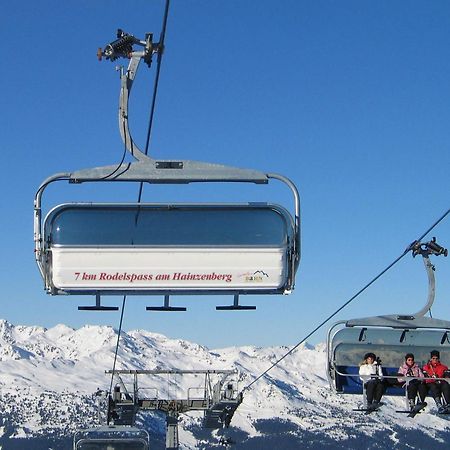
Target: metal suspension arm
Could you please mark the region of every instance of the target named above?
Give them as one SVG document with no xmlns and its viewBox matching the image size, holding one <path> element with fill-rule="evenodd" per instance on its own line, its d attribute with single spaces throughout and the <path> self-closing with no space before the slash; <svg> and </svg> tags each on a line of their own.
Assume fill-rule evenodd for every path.
<svg viewBox="0 0 450 450">
<path fill-rule="evenodd" d="M 413 247 L 413 257 L 420 254 L 422 256 L 428 279 L 428 295 L 427 302 L 424 307 L 413 315 L 415 318 L 424 316 L 431 308 L 434 302 L 435 296 L 435 277 L 434 272 L 435 268 L 428 256 L 432 254 L 436 256 L 442 255 L 447 256 L 449 251 L 438 244 L 435 237 L 429 242 L 424 244 L 417 242 Z"/>
<path fill-rule="evenodd" d="M 389 315 L 369 317 L 354 319 L 345 322 L 346 327 L 379 327 L 394 328 L 406 330 L 421 328 L 450 330 L 450 322 L 440 319 L 424 317 L 430 309 L 435 299 L 435 284 L 434 267 L 429 258 L 430 254 L 437 256 L 441 255 L 448 256 L 448 251 L 437 243 L 434 237 L 431 241 L 423 244 L 419 241 L 415 241 L 408 247 L 407 251 L 411 250 L 413 257 L 421 254 L 428 277 L 428 295 L 427 302 L 423 308 L 414 314 Z"/>
<path fill-rule="evenodd" d="M 154 183 L 164 183 L 181 184 L 195 182 L 219 181 L 230 182 L 251 182 L 259 184 L 267 184 L 268 180 L 266 174 L 254 170 L 242 169 L 216 164 L 186 160 L 156 160 L 146 155 L 134 142 L 129 129 L 129 97 L 141 59 L 150 67 L 153 54 L 158 54 L 158 65 L 164 50 L 164 31 L 159 43 L 153 43 L 152 34 L 148 33 L 145 40 L 140 40 L 119 30 L 117 40 L 107 45 L 104 50 L 99 49 L 98 56 L 100 60 L 104 57 L 112 61 L 120 57 L 131 59 L 127 69 L 120 68 L 121 84 L 118 115 L 120 133 L 126 148 L 137 161 L 130 163 L 123 162 L 118 165 L 99 167 L 77 171 L 70 174 L 70 182 L 79 183 L 90 181 L 134 181 Z M 133 51 L 134 45 L 143 47 L 142 51 Z"/>
<path fill-rule="evenodd" d="M 428 277 L 428 293 L 427 302 L 424 307 L 413 315 L 415 317 L 423 317 L 431 308 L 434 302 L 435 296 L 435 284 L 434 267 L 429 258 L 428 255 L 422 255 L 424 264 Z"/>
<path fill-rule="evenodd" d="M 131 88 L 142 57 L 134 55 L 132 56 L 126 72 L 121 67 L 121 85 L 119 103 L 119 108 L 118 117 L 120 134 L 126 148 L 131 154 L 135 158 L 140 161 L 149 159 L 139 148 L 135 143 L 131 136 L 129 128 L 128 113 L 128 104 Z"/>
<path fill-rule="evenodd" d="M 119 130 L 123 141 L 128 151 L 139 161 L 149 159 L 138 147 L 133 140 L 129 129 L 128 114 L 128 102 L 134 79 L 136 75 L 141 59 L 150 67 L 153 54 L 163 52 L 163 45 L 152 42 L 152 34 L 147 32 L 145 40 L 140 40 L 126 33 L 119 29 L 117 35 L 118 39 L 107 45 L 103 51 L 99 49 L 98 56 L 100 61 L 104 55 L 104 58 L 114 61 L 120 57 L 131 59 L 125 72 L 122 66 L 120 70 L 121 84 L 119 103 Z M 139 45 L 145 48 L 140 51 L 133 51 L 133 45 Z"/>
</svg>

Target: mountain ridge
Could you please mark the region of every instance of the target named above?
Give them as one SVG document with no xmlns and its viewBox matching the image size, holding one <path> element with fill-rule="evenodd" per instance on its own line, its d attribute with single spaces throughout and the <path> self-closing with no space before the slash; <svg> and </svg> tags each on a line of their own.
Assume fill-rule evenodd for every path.
<svg viewBox="0 0 450 450">
<path fill-rule="evenodd" d="M 383 410 L 368 417 L 352 410 L 362 402 L 361 396 L 338 395 L 330 390 L 325 371 L 325 344 L 314 345 L 304 344 L 245 392 L 243 402 L 236 412 L 229 430 L 208 431 L 201 428 L 201 412 L 180 416 L 180 440 L 184 449 L 209 448 L 218 447 L 221 433 L 225 433 L 238 443 L 237 448 L 272 448 L 274 436 L 294 449 L 300 441 L 306 449 L 311 444 L 337 448 L 358 448 L 360 438 L 365 442 L 364 448 L 377 448 L 377 442 L 387 443 L 394 448 L 418 448 L 430 438 L 437 449 L 450 439 L 450 427 L 446 417 L 437 416 L 431 403 L 426 412 L 411 420 L 394 412 L 404 407 L 404 398 L 385 397 Z M 85 428 L 98 424 L 95 392 L 99 389 L 109 389 L 110 379 L 104 372 L 112 368 L 118 332 L 113 327 L 89 325 L 76 329 L 60 324 L 48 329 L 37 326 L 30 327 L 12 324 L 5 320 L 0 320 L 0 391 L 1 419 L 0 444 L 7 448 L 13 443 L 47 437 L 66 442 L 77 428 Z M 244 346 L 211 350 L 199 344 L 180 339 L 172 339 L 142 329 L 121 333 L 116 369 L 177 369 L 181 370 L 208 369 L 237 369 L 240 389 L 244 388 L 288 351 L 289 347 L 266 347 Z M 186 380 L 179 376 L 167 376 L 144 381 L 142 387 L 157 392 L 161 395 L 184 395 L 191 385 L 200 384 L 199 379 Z M 153 430 L 155 439 L 153 448 L 163 448 L 164 417 L 157 414 L 140 414 L 139 423 Z"/>
</svg>

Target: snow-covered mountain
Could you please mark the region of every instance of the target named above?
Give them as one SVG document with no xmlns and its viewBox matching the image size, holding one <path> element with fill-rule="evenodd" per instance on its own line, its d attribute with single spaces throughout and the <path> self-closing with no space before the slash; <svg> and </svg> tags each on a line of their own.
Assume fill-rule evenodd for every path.
<svg viewBox="0 0 450 450">
<path fill-rule="evenodd" d="M 357 396 L 340 396 L 330 391 L 325 372 L 325 352 L 322 344 L 315 347 L 304 345 L 246 391 L 243 402 L 234 416 L 228 435 L 235 443 L 234 448 L 282 449 L 313 448 L 447 448 L 450 440 L 450 423 L 442 416 L 436 416 L 433 406 L 412 420 L 394 411 L 403 408 L 403 398 L 385 398 L 386 404 L 381 411 L 368 416 L 352 411 L 362 400 Z M 17 326 L 0 319 L 0 444 L 1 448 L 70 448 L 70 438 L 75 430 L 98 424 L 95 394 L 98 388 L 109 390 L 110 376 L 105 374 L 113 365 L 117 334 L 113 328 L 101 326 L 86 326 L 77 330 L 61 325 L 48 329 L 37 327 Z M 239 369 L 239 388 L 245 387 L 287 351 L 288 347 L 234 347 L 212 350 L 197 344 L 141 330 L 122 333 L 116 368 L 121 369 Z M 200 412 L 180 416 L 180 440 L 184 449 L 219 447 L 220 432 L 202 429 Z M 148 378 L 141 387 L 162 394 L 186 396 L 186 391 L 202 381 L 177 375 Z M 153 449 L 164 448 L 164 419 L 161 415 L 145 413 L 139 419 L 152 435 Z"/>
</svg>

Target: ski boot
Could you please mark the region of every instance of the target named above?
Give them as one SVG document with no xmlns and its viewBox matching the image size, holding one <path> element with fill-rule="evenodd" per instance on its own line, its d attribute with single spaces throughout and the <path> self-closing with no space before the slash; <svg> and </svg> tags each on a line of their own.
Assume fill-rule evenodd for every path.
<svg viewBox="0 0 450 450">
<path fill-rule="evenodd" d="M 445 413 L 447 409 L 446 406 L 443 405 L 441 399 L 439 398 L 435 398 L 436 405 L 438 409 L 438 413 L 441 414 Z"/>
</svg>

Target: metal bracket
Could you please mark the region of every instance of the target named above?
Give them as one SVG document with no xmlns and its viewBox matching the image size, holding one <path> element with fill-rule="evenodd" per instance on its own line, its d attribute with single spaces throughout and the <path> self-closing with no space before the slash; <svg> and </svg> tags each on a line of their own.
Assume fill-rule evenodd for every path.
<svg viewBox="0 0 450 450">
<path fill-rule="evenodd" d="M 170 312 L 181 311 L 185 311 L 188 309 L 185 307 L 174 307 L 169 304 L 170 297 L 169 295 L 165 295 L 164 300 L 164 306 L 160 307 L 153 307 L 147 306 L 146 309 L 148 311 L 159 311 Z"/>
<path fill-rule="evenodd" d="M 120 308 L 112 306 L 102 306 L 101 303 L 101 296 L 98 294 L 96 294 L 96 305 L 94 306 L 78 306 L 78 310 L 83 311 L 83 310 L 90 311 L 116 311 Z"/>
<path fill-rule="evenodd" d="M 436 256 L 443 255 L 444 257 L 448 256 L 448 250 L 440 245 L 436 241 L 436 237 L 433 237 L 431 241 L 423 244 L 418 241 L 413 242 L 410 247 L 413 257 L 418 256 L 416 255 L 428 256 L 432 254 Z"/>
<path fill-rule="evenodd" d="M 408 333 L 409 331 L 408 329 L 404 329 L 402 332 L 402 333 L 399 340 L 401 344 L 402 343 L 403 343 L 405 339 L 407 331 Z"/>
<path fill-rule="evenodd" d="M 234 300 L 233 305 L 225 306 L 216 306 L 216 310 L 256 310 L 256 306 L 253 306 L 239 305 L 239 294 L 235 294 L 234 296 Z"/>
<path fill-rule="evenodd" d="M 358 340 L 360 342 L 365 341 L 366 337 L 365 332 L 366 334 L 367 328 L 365 327 L 363 327 L 360 332 Z"/>
</svg>

